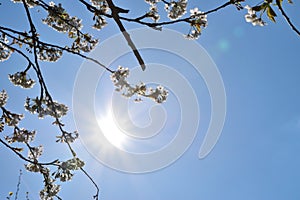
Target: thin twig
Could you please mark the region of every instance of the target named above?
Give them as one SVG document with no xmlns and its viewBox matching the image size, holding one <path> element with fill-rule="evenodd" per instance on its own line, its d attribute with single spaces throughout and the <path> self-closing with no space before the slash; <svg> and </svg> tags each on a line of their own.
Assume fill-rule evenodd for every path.
<svg viewBox="0 0 300 200">
<path fill-rule="evenodd" d="M 48 165 L 59 166 L 56 164 L 58 160 L 55 160 L 51 162 L 45 163 L 39 162 L 37 163 L 33 161 L 28 159 L 22 155 L 22 154 L 15 150 L 15 148 L 10 146 L 10 145 L 5 142 L 0 138 L 0 143 L 1 143 L 9 149 L 11 150 L 23 160 L 30 163 L 39 165 L 43 166 L 44 164 L 45 166 Z"/>
<path fill-rule="evenodd" d="M 47 43 L 40 40 L 37 40 L 36 42 L 41 45 L 42 45 L 59 49 L 66 52 L 70 53 L 91 61 L 102 67 L 106 70 L 110 72 L 110 73 L 114 73 L 114 71 L 103 64 L 99 61 L 91 57 L 85 55 L 81 53 L 73 51 L 69 48 L 60 46 L 58 45 Z M 10 37 L 11 38 L 21 42 L 29 45 L 31 43 L 27 41 L 14 36 L 14 35 L 8 33 L 7 31 L 20 35 L 26 38 L 32 38 L 23 32 L 17 31 L 6 27 L 0 26 L 0 32 Z M 15 50 L 17 49 L 7 45 L 6 46 Z M 23 54 L 25 55 L 24 52 Z"/>
<path fill-rule="evenodd" d="M 293 24 L 290 19 L 285 12 L 282 7 L 281 4 L 280 0 L 276 0 L 276 4 L 277 4 L 279 9 L 281 12 L 281 13 L 284 17 L 287 22 L 293 31 L 295 31 L 300 37 L 300 32 Z"/>
<path fill-rule="evenodd" d="M 98 186 L 91 176 L 82 168 L 80 168 L 83 173 L 89 178 L 89 180 L 93 183 L 97 190 L 95 195 L 93 196 L 95 200 L 98 200 L 99 198 L 99 192 L 100 190 Z"/>
<path fill-rule="evenodd" d="M 17 186 L 15 196 L 15 200 L 19 199 L 18 198 L 18 194 L 20 189 L 21 181 L 22 171 L 20 168 L 19 173 L 19 174 Z"/>
</svg>

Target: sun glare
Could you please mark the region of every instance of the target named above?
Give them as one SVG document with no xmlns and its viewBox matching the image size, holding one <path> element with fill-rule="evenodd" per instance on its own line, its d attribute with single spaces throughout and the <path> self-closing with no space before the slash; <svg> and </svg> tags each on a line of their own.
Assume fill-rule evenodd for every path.
<svg viewBox="0 0 300 200">
<path fill-rule="evenodd" d="M 119 148 L 122 148 L 124 144 L 126 141 L 126 137 L 119 128 L 116 123 L 111 112 L 110 112 L 103 116 L 98 119 L 98 124 L 103 134 L 110 143 Z"/>
</svg>

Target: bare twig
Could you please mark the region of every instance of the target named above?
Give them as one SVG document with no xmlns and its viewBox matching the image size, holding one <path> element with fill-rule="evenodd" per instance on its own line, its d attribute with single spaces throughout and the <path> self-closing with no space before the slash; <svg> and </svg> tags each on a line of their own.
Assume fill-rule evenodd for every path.
<svg viewBox="0 0 300 200">
<path fill-rule="evenodd" d="M 45 163 L 39 162 L 37 163 L 29 159 L 28 159 L 22 155 L 22 154 L 17 151 L 16 150 L 16 149 L 5 142 L 0 138 L 0 143 L 1 143 L 16 154 L 17 155 L 23 160 L 30 163 L 39 165 L 43 166 L 43 165 L 47 166 L 45 165 L 50 165 L 57 166 L 57 164 L 56 164 L 58 160 L 55 160 L 51 162 Z"/>
<path fill-rule="evenodd" d="M 82 168 L 79 169 L 89 178 L 89 179 L 94 185 L 96 188 L 96 194 L 92 197 L 96 200 L 100 199 L 99 198 L 99 192 L 100 190 L 98 186 L 91 176 Z"/>
<path fill-rule="evenodd" d="M 19 199 L 18 198 L 18 194 L 20 189 L 21 181 L 22 174 L 22 170 L 20 168 L 19 174 L 17 186 L 15 196 L 15 200 Z"/>
<path fill-rule="evenodd" d="M 132 40 L 129 34 L 123 25 L 121 21 L 119 16 L 120 10 L 120 8 L 116 7 L 113 2 L 112 0 L 107 0 L 108 5 L 111 10 L 112 16 L 126 40 L 128 44 L 132 50 L 140 65 L 143 71 L 144 70 L 146 69 L 145 64 L 140 54 Z"/>
<path fill-rule="evenodd" d="M 277 4 L 279 9 L 281 12 L 281 13 L 284 17 L 287 22 L 293 31 L 295 31 L 300 37 L 300 32 L 294 25 L 291 21 L 290 19 L 285 12 L 282 7 L 281 4 L 280 0 L 276 0 L 276 4 Z"/>
</svg>

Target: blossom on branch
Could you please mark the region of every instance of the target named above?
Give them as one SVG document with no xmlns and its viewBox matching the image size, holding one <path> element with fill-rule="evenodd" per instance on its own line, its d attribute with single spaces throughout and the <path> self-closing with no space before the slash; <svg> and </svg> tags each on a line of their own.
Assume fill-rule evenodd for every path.
<svg viewBox="0 0 300 200">
<path fill-rule="evenodd" d="M 61 50 L 57 48 L 44 46 L 45 45 L 42 45 L 37 48 L 37 54 L 39 59 L 43 61 L 56 62 L 60 57 L 61 59 L 62 54 L 62 50 Z"/>
<path fill-rule="evenodd" d="M 8 97 L 7 92 L 4 90 L 3 89 L 0 93 L 0 107 L 6 106 L 4 105 L 6 104 Z"/>
<path fill-rule="evenodd" d="M 18 72 L 14 74 L 9 74 L 8 76 L 10 81 L 16 86 L 19 86 L 23 88 L 32 88 L 34 86 L 35 82 L 35 81 L 30 78 L 28 78 L 26 72 Z"/>
<path fill-rule="evenodd" d="M 31 131 L 25 130 L 27 129 L 21 128 L 22 129 L 15 128 L 13 133 L 12 136 L 7 136 L 4 138 L 8 141 L 7 142 L 11 144 L 12 143 L 17 142 L 24 143 L 28 143 L 34 140 L 35 134 L 36 136 L 36 132 L 35 130 Z"/>
<path fill-rule="evenodd" d="M 73 158 L 61 163 L 59 166 L 57 171 L 53 173 L 53 176 L 56 178 L 58 178 L 63 182 L 71 180 L 74 174 L 73 175 L 72 171 L 77 170 L 78 170 L 84 166 L 85 164 L 83 161 L 76 157 Z"/>
<path fill-rule="evenodd" d="M 38 3 L 36 0 L 25 0 L 26 3 L 29 8 L 31 8 L 39 4 Z M 23 3 L 23 1 L 21 0 L 10 0 L 13 1 L 15 3 Z"/>
<path fill-rule="evenodd" d="M 180 0 L 178 1 L 171 1 L 170 3 L 166 4 L 165 5 L 165 9 L 168 13 L 168 17 L 172 20 L 175 20 L 179 18 L 185 14 L 186 13 L 187 5 L 187 0 Z"/>
<path fill-rule="evenodd" d="M 94 6 L 99 9 L 99 12 L 102 13 L 107 13 L 109 9 L 108 5 L 106 1 L 107 0 L 91 0 L 93 6 Z"/>
<path fill-rule="evenodd" d="M 39 97 L 33 98 L 27 98 L 24 106 L 26 110 L 33 114 L 35 114 L 37 113 L 39 118 L 43 118 L 48 115 L 53 117 L 56 118 L 60 118 L 66 114 L 68 110 L 68 108 L 66 105 L 62 104 L 59 103 L 55 101 L 51 101 L 48 97 L 41 99 L 37 98 Z"/>
<path fill-rule="evenodd" d="M 8 59 L 9 59 L 10 56 L 12 52 L 5 44 L 8 44 L 9 42 L 6 36 L 7 35 L 2 34 L 0 38 L 0 61 L 4 61 Z"/>
<path fill-rule="evenodd" d="M 73 16 L 73 17 L 70 16 L 62 6 L 61 4 L 55 5 L 55 3 L 54 2 L 50 2 L 48 11 L 48 15 L 45 19 L 41 20 L 46 24 L 54 29 L 59 32 L 64 32 L 64 33 L 68 32 L 70 34 L 76 34 L 77 30 L 81 30 L 82 26 L 81 19 L 78 18 Z"/>
<path fill-rule="evenodd" d="M 256 14 L 256 11 L 252 10 L 254 9 L 248 5 L 245 6 L 245 7 L 248 11 L 248 12 L 245 16 L 246 23 L 247 22 L 252 23 L 253 26 L 259 25 L 260 26 L 265 26 L 266 24 L 267 23 L 263 21 L 261 17 L 258 18 Z"/>
<path fill-rule="evenodd" d="M 192 40 L 194 39 L 198 39 L 201 34 L 202 30 L 202 28 L 206 28 L 208 24 L 207 19 L 207 15 L 204 15 L 203 12 L 199 11 L 197 7 L 195 8 L 190 10 L 190 15 L 191 19 L 192 19 L 190 23 L 191 27 L 190 31 L 189 32 L 185 37 Z"/>
<path fill-rule="evenodd" d="M 113 82 L 116 88 L 115 90 L 119 92 L 122 92 L 122 95 L 128 98 L 133 97 L 131 96 L 136 95 L 135 101 L 139 102 L 141 100 L 140 96 L 143 96 L 149 98 L 153 100 L 157 103 L 162 103 L 167 100 L 168 92 L 164 87 L 158 85 L 156 89 L 149 88 L 149 90 L 145 84 L 141 82 L 141 83 L 134 86 L 130 85 L 126 79 L 129 75 L 129 70 L 130 69 L 119 66 L 119 68 L 111 75 L 111 79 Z"/>
</svg>

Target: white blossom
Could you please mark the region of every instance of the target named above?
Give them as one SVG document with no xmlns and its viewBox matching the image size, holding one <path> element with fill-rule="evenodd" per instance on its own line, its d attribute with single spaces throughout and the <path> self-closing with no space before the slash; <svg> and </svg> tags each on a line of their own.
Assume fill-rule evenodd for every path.
<svg viewBox="0 0 300 200">
<path fill-rule="evenodd" d="M 30 78 L 28 78 L 26 73 L 24 72 L 18 72 L 16 73 L 11 75 L 11 74 L 8 75 L 9 79 L 14 85 L 19 86 L 23 88 L 32 88 L 34 86 L 35 82 L 35 81 Z"/>
<path fill-rule="evenodd" d="M 203 12 L 199 11 L 197 7 L 195 8 L 190 10 L 190 15 L 192 19 L 190 25 L 191 23 L 191 28 L 188 34 L 184 36 L 188 39 L 192 39 L 190 40 L 198 39 L 201 34 L 202 30 L 202 28 L 206 28 L 208 23 L 207 20 L 207 15 L 204 15 Z"/>
<path fill-rule="evenodd" d="M 105 18 L 104 18 L 100 15 L 95 15 L 93 19 L 95 22 L 93 26 L 93 28 L 99 30 L 106 26 L 107 24 L 107 22 Z"/>
<path fill-rule="evenodd" d="M 91 0 L 93 6 L 97 7 L 98 10 L 99 8 L 100 13 L 107 13 L 109 9 L 108 5 L 106 1 L 107 0 Z"/>
<path fill-rule="evenodd" d="M 165 101 L 168 95 L 168 91 L 163 88 L 162 86 L 158 86 L 155 90 L 150 88 L 148 90 L 145 84 L 141 82 L 142 83 L 133 86 L 128 83 L 126 79 L 129 75 L 129 70 L 130 69 L 119 66 L 119 68 L 111 75 L 111 79 L 113 82 L 116 88 L 115 90 L 119 92 L 122 92 L 122 95 L 128 98 L 134 96 L 132 95 L 136 95 L 135 101 L 137 102 L 141 101 L 140 95 L 141 96 L 147 97 L 153 99 L 156 103 L 161 103 Z"/>
<path fill-rule="evenodd" d="M 23 128 L 19 129 L 14 129 L 14 134 L 13 132 L 12 136 L 6 136 L 5 138 L 10 144 L 15 142 L 28 143 L 34 140 L 34 139 L 36 132 L 37 131 L 29 131 Z"/>
<path fill-rule="evenodd" d="M 170 3 L 166 4 L 165 5 L 165 9 L 168 13 L 168 17 L 172 20 L 175 20 L 179 18 L 185 14 L 186 13 L 187 1 L 188 0 L 180 0 L 178 1 L 171 1 Z"/>
<path fill-rule="evenodd" d="M 92 36 L 91 36 L 87 34 L 82 35 L 84 36 L 77 37 L 77 38 L 73 43 L 71 49 L 75 51 L 80 51 L 89 52 L 95 48 L 95 47 L 98 43 L 98 39 L 92 39 Z"/>
<path fill-rule="evenodd" d="M 154 5 L 161 1 L 162 0 L 145 0 L 145 2 L 151 5 Z"/>
<path fill-rule="evenodd" d="M 247 5 L 245 7 L 248 11 L 248 12 L 245 16 L 246 23 L 247 22 L 252 23 L 253 26 L 259 25 L 260 26 L 264 26 L 266 25 L 266 21 L 265 23 L 260 17 L 259 19 L 256 14 L 256 11 L 253 10 L 251 6 Z"/>
<path fill-rule="evenodd" d="M 8 114 L 4 115 L 4 120 L 7 125 L 10 126 L 14 127 L 18 125 L 20 121 L 24 118 L 24 115 L 22 114 L 11 113 L 9 112 Z"/>
<path fill-rule="evenodd" d="M 35 147 L 31 147 L 28 153 L 28 157 L 29 159 L 34 161 L 35 160 L 36 160 L 42 155 L 43 151 L 43 146 L 39 145 L 41 146 Z"/>
<path fill-rule="evenodd" d="M 42 46 L 41 46 L 38 48 L 37 49 L 37 54 L 39 59 L 43 61 L 56 62 L 60 57 L 61 59 L 62 54 L 62 50 L 52 47 Z"/>
<path fill-rule="evenodd" d="M 53 200 L 53 198 L 57 195 L 60 190 L 60 185 L 59 185 L 53 183 L 45 185 L 44 189 L 40 191 L 40 196 L 41 200 Z"/>
<path fill-rule="evenodd" d="M 54 173 L 54 177 L 56 178 L 60 178 L 61 179 L 59 180 L 64 182 L 72 179 L 73 175 L 72 171 L 77 170 L 78 170 L 84 166 L 84 162 L 80 160 L 81 159 L 75 157 L 75 158 L 70 159 L 64 162 L 62 162 L 58 168 L 58 170 Z"/>
<path fill-rule="evenodd" d="M 191 30 L 190 33 L 189 33 L 186 35 L 185 36 L 186 39 L 193 40 L 198 39 L 201 34 L 201 31 L 193 30 Z"/>
<path fill-rule="evenodd" d="M 4 43 L 0 43 L 0 61 L 4 61 L 8 59 L 10 56 L 12 52 L 5 44 L 8 44 L 9 42 L 6 36 L 7 35 L 2 34 L 0 38 L 0 41 Z"/>
<path fill-rule="evenodd" d="M 154 4 L 148 9 L 151 11 L 147 12 L 147 16 L 151 18 L 154 22 L 156 22 L 160 19 L 160 15 L 158 14 L 158 10 L 156 5 Z"/>
<path fill-rule="evenodd" d="M 45 19 L 41 20 L 46 24 L 59 32 L 64 32 L 64 33 L 68 32 L 70 34 L 76 34 L 77 30 L 80 30 L 82 27 L 81 19 L 78 18 L 73 16 L 73 17 L 70 16 L 62 6 L 61 4 L 56 5 L 52 2 L 51 1 L 49 7 L 48 11 L 48 15 Z"/>
<path fill-rule="evenodd" d="M 30 99 L 32 98 L 27 98 L 24 106 L 26 110 L 33 114 L 38 114 L 39 118 L 43 118 L 48 115 L 56 118 L 60 118 L 66 114 L 68 110 L 68 108 L 66 105 L 58 103 L 59 102 L 54 101 L 50 101 L 50 99 L 48 98 L 44 98 L 40 100 L 37 96 L 36 98 Z"/>
<path fill-rule="evenodd" d="M 0 107 L 6 106 L 4 105 L 6 104 L 8 97 L 7 92 L 4 90 L 3 89 L 0 93 Z"/>
<path fill-rule="evenodd" d="M 78 138 L 79 134 L 77 131 L 75 131 L 71 133 L 64 132 L 63 135 L 59 136 L 55 136 L 59 139 L 56 140 L 56 142 L 67 143 L 71 143 L 73 142 Z"/>
<path fill-rule="evenodd" d="M 40 172 L 42 169 L 43 168 L 39 165 L 31 163 L 29 163 L 25 165 L 25 169 L 31 172 Z"/>
<path fill-rule="evenodd" d="M 38 2 L 35 0 L 25 0 L 26 4 L 30 7 L 29 8 L 35 7 L 34 6 L 38 5 Z M 13 1 L 15 3 L 23 3 L 23 1 L 21 0 L 10 0 Z"/>
</svg>

